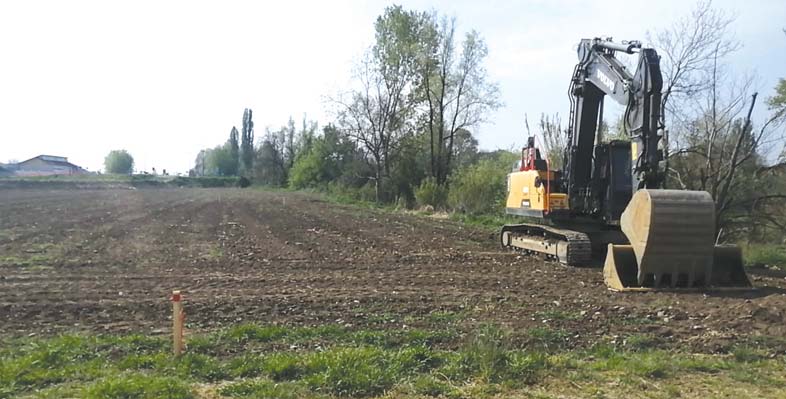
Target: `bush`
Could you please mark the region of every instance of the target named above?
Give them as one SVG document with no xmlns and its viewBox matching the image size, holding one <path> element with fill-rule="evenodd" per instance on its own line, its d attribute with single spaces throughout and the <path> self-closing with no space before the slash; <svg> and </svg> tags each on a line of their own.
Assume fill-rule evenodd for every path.
<svg viewBox="0 0 786 399">
<path fill-rule="evenodd" d="M 783 270 L 786 270 L 786 247 L 772 244 L 749 244 L 743 247 L 743 252 L 745 259 L 745 263 L 752 266 L 760 266 L 777 267 Z"/>
<path fill-rule="evenodd" d="M 374 182 L 369 182 L 360 187 L 356 187 L 346 184 L 338 182 L 330 182 L 327 186 L 327 193 L 343 202 L 376 202 L 376 191 Z"/>
<path fill-rule="evenodd" d="M 289 185 L 294 188 L 299 189 L 310 187 L 317 187 L 325 181 L 329 180 L 328 162 L 329 158 L 321 150 L 322 145 L 318 142 L 316 146 L 309 152 L 295 161 L 289 173 Z"/>
<path fill-rule="evenodd" d="M 487 159 L 459 170 L 452 178 L 449 198 L 451 207 L 458 211 L 476 215 L 486 213 L 496 212 L 503 208 L 506 195 L 506 181 L 508 170 L 507 163 L 499 159 L 491 161 Z"/>
<path fill-rule="evenodd" d="M 437 183 L 435 179 L 431 178 L 427 178 L 421 182 L 420 186 L 415 191 L 415 195 L 416 201 L 419 206 L 431 206 L 436 209 L 445 208 L 448 195 L 448 191 L 446 187 Z"/>
<path fill-rule="evenodd" d="M 104 164 L 106 173 L 117 174 L 131 174 L 133 170 L 134 161 L 132 156 L 125 150 L 113 150 L 105 157 Z"/>
</svg>

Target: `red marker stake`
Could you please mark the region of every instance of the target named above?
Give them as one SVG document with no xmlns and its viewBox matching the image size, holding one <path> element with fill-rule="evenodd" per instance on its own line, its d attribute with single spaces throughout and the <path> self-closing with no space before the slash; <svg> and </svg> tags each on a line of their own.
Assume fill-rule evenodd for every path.
<svg viewBox="0 0 786 399">
<path fill-rule="evenodd" d="M 182 306 L 182 298 L 179 290 L 174 290 L 171 299 L 173 306 L 173 352 L 175 356 L 180 356 L 183 350 L 183 326 L 185 317 Z"/>
</svg>

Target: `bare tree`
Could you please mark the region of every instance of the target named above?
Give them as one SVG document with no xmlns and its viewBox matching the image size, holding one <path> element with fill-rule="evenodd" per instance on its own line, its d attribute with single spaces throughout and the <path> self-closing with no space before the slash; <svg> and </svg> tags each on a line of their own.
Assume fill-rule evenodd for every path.
<svg viewBox="0 0 786 399">
<path fill-rule="evenodd" d="M 541 138 L 549 165 L 550 169 L 560 169 L 564 166 L 565 152 L 567 145 L 567 132 L 562 129 L 560 114 L 549 115 L 541 114 L 538 124 L 538 132 Z M 527 117 L 525 114 L 525 127 L 529 136 L 532 136 Z"/>
<path fill-rule="evenodd" d="M 489 52 L 485 43 L 478 33 L 474 30 L 467 33 L 463 40 L 460 55 L 456 54 L 455 43 L 456 19 L 444 17 L 438 23 L 435 15 L 431 15 L 431 29 L 424 29 L 424 38 L 420 61 L 421 90 L 425 105 L 425 123 L 430 139 L 431 174 L 439 184 L 445 183 L 452 167 L 456 132 L 474 127 L 486 121 L 489 112 L 501 106 L 498 87 L 495 83 L 488 81 L 488 75 L 483 63 Z"/>
<path fill-rule="evenodd" d="M 751 119 L 758 95 L 753 92 L 754 80 L 751 76 L 734 76 L 724 67 L 726 57 L 741 47 L 733 37 L 730 30 L 735 17 L 713 7 L 711 1 L 699 1 L 690 15 L 680 19 L 667 29 L 655 33 L 650 39 L 663 57 L 661 66 L 664 77 L 663 102 L 664 115 L 668 114 L 669 137 L 664 140 L 669 182 L 685 189 L 708 191 L 716 201 L 716 229 L 732 233 L 744 231 L 749 228 L 754 217 L 752 204 L 775 194 L 759 179 L 756 171 L 766 164 L 766 150 L 783 137 L 774 129 L 784 117 L 776 111 L 756 129 Z"/>
<path fill-rule="evenodd" d="M 372 178 L 375 182 L 375 196 L 377 201 L 381 201 L 380 190 L 382 179 L 389 173 L 390 155 L 403 134 L 402 128 L 404 121 L 401 114 L 405 104 L 405 89 L 408 82 L 400 79 L 392 79 L 381 72 L 371 56 L 366 56 L 359 65 L 355 76 L 359 84 L 359 88 L 347 94 L 342 98 L 336 98 L 331 101 L 339 106 L 338 122 L 348 135 L 362 147 L 375 172 Z"/>
<path fill-rule="evenodd" d="M 737 17 L 714 7 L 711 0 L 700 0 L 690 14 L 679 19 L 666 29 L 648 35 L 649 40 L 659 52 L 662 58 L 661 66 L 664 79 L 664 85 L 662 99 L 663 110 L 674 111 L 671 106 L 697 93 L 707 90 L 711 84 L 705 79 L 707 71 L 711 69 L 714 62 L 739 49 L 742 45 L 731 35 L 730 26 Z"/>
</svg>

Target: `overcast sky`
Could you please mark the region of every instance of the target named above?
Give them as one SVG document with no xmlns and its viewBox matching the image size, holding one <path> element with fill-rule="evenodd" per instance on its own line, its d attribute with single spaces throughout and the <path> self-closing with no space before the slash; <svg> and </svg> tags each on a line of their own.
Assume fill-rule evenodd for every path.
<svg viewBox="0 0 786 399">
<path fill-rule="evenodd" d="M 77 1 L 27 1 L 5 0 L 0 5 L 0 161 L 22 160 L 41 154 L 60 155 L 91 170 L 103 169 L 103 158 L 111 149 L 127 149 L 135 157 L 137 170 L 188 171 L 200 149 L 224 143 L 233 125 L 240 126 L 244 107 L 253 108 L 258 138 L 266 128 L 284 125 L 291 114 L 297 121 L 305 114 L 323 124 L 331 120 L 331 107 L 323 99 L 347 86 L 353 61 L 373 42 L 373 21 L 389 3 L 382 1 Z M 543 1 L 400 1 L 405 7 L 440 12 L 456 17 L 460 30 L 477 29 L 490 47 L 487 67 L 493 81 L 498 81 L 505 106 L 490 116 L 492 123 L 475 130 L 483 149 L 507 148 L 524 143 L 524 113 L 533 121 L 542 112 L 567 114 L 569 105 L 566 91 L 574 64 L 576 44 L 581 37 L 612 36 L 617 39 L 645 39 L 647 32 L 665 27 L 678 17 L 687 14 L 694 3 L 686 0 Z M 732 28 L 744 47 L 731 58 L 731 66 L 738 72 L 756 72 L 761 95 L 769 96 L 779 77 L 786 77 L 786 5 L 783 0 L 750 0 L 745 2 L 715 1 L 715 6 L 736 13 L 737 19 Z"/>
</svg>

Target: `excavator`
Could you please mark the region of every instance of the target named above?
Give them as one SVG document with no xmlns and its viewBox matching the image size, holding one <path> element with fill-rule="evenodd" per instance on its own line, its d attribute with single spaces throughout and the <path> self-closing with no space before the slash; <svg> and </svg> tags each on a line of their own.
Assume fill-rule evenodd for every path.
<svg viewBox="0 0 786 399">
<path fill-rule="evenodd" d="M 529 253 L 539 253 L 571 266 L 586 265 L 605 254 L 603 273 L 606 285 L 613 291 L 632 291 L 718 289 L 749 289 L 751 285 L 743 268 L 741 252 L 737 246 L 716 245 L 715 205 L 711 195 L 704 191 L 664 189 L 665 167 L 663 146 L 665 130 L 661 111 L 662 79 L 659 56 L 654 49 L 643 47 L 640 41 L 615 42 L 610 38 L 581 39 L 578 48 L 578 59 L 569 88 L 571 110 L 562 167 L 554 171 L 535 145 L 534 137 L 530 137 L 518 163 L 507 177 L 506 213 L 527 218 L 526 223 L 506 225 L 500 231 L 501 246 Z M 622 140 L 605 140 L 599 127 L 603 120 L 604 99 L 608 96 L 625 108 L 621 124 L 627 138 Z M 633 75 L 617 57 L 618 53 L 638 55 L 638 65 Z"/>
</svg>

